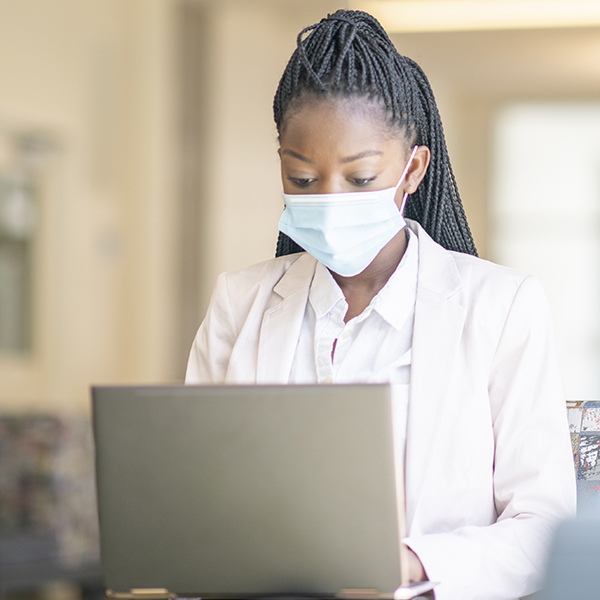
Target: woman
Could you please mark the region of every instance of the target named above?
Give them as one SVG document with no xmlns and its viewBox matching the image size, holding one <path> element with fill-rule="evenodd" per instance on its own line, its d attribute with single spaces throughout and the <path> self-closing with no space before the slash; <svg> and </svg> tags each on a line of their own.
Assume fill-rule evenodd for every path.
<svg viewBox="0 0 600 600">
<path fill-rule="evenodd" d="M 448 157 L 440 117 L 426 76 L 413 61 L 398 54 L 379 22 L 364 12 L 340 10 L 302 32 L 275 95 L 274 110 L 279 137 L 285 209 L 280 222 L 277 258 L 219 278 L 210 307 L 191 350 L 187 383 L 321 383 L 388 382 L 405 391 L 406 429 L 395 433 L 406 437 L 406 486 L 409 535 L 404 541 L 411 551 L 411 580 L 437 580 L 436 599 L 514 599 L 539 589 L 544 557 L 554 524 L 574 512 L 575 492 L 572 459 L 547 304 L 537 280 L 477 258 Z"/>
</svg>

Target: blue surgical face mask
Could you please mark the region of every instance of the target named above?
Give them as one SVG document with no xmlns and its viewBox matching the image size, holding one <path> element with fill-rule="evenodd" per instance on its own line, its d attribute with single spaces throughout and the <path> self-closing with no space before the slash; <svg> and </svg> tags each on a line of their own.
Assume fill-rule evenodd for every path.
<svg viewBox="0 0 600 600">
<path fill-rule="evenodd" d="M 285 208 L 279 222 L 279 230 L 285 234 L 333 272 L 345 277 L 355 276 L 363 271 L 373 260 L 386 244 L 406 226 L 403 214 L 404 207 L 408 194 L 404 195 L 400 210 L 395 202 L 396 192 L 406 175 L 418 148 L 416 145 L 396 186 L 382 190 L 331 194 L 293 195 L 283 193 Z"/>
</svg>

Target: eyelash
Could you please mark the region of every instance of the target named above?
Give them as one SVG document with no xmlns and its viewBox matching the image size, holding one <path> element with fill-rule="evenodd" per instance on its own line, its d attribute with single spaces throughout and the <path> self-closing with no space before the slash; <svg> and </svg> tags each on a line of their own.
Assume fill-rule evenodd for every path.
<svg viewBox="0 0 600 600">
<path fill-rule="evenodd" d="M 289 177 L 288 180 L 298 187 L 302 187 L 300 188 L 307 187 L 314 181 L 314 179 L 306 178 L 293 178 Z"/>
<path fill-rule="evenodd" d="M 287 179 L 298 187 L 303 188 L 308 187 L 316 179 L 304 178 L 291 178 L 291 177 Z M 365 186 L 373 182 L 376 178 L 375 176 L 368 178 L 356 178 L 348 180 L 355 185 L 361 187 Z"/>
<path fill-rule="evenodd" d="M 368 178 L 361 178 L 351 179 L 350 181 L 354 184 L 358 186 L 365 186 L 373 182 L 376 178 L 377 177 L 372 177 Z"/>
</svg>

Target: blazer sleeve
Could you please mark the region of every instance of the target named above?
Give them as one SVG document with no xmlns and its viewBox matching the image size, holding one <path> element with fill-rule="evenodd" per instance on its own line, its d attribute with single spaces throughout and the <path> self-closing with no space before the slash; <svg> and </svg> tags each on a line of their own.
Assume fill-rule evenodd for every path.
<svg viewBox="0 0 600 600">
<path fill-rule="evenodd" d="M 232 350 L 238 335 L 232 310 L 227 278 L 227 274 L 223 273 L 218 277 L 208 310 L 194 340 L 189 356 L 185 380 L 185 384 L 223 384 Z"/>
<path fill-rule="evenodd" d="M 536 278 L 528 277 L 518 287 L 507 315 L 493 358 L 488 389 L 495 446 L 493 480 L 497 522 L 488 526 L 465 526 L 450 532 L 408 538 L 404 541 L 419 557 L 430 580 L 441 582 L 435 593 L 437 600 L 509 599 L 528 594 L 540 588 L 546 556 L 555 526 L 561 520 L 574 515 L 576 498 L 574 469 L 563 392 L 555 353 L 550 313 L 543 291 Z"/>
</svg>

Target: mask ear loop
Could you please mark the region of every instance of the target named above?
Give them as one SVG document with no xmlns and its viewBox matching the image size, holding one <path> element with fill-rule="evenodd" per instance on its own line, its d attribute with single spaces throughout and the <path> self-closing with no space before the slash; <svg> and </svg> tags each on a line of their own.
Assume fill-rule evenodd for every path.
<svg viewBox="0 0 600 600">
<path fill-rule="evenodd" d="M 406 175 L 415 156 L 419 146 L 415 145 L 410 156 L 405 168 L 398 183 L 396 187 L 399 187 Z M 401 205 L 400 209 L 400 213 L 403 217 L 404 211 L 408 196 L 408 192 L 405 192 Z"/>
</svg>

